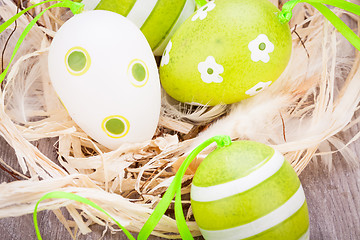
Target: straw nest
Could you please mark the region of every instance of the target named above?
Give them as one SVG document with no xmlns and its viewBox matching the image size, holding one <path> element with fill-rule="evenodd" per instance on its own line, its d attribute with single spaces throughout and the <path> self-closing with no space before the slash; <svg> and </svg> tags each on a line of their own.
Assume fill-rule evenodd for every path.
<svg viewBox="0 0 360 240">
<path fill-rule="evenodd" d="M 339 137 L 339 133 L 350 130 L 360 119 L 354 117 L 360 98 L 360 58 L 354 49 L 324 18 L 321 14 L 308 5 L 301 4 L 295 8 L 293 19 L 290 24 L 293 31 L 293 51 L 291 60 L 285 72 L 269 89 L 247 100 L 227 106 L 203 107 L 185 105 L 174 102 L 163 94 L 161 116 L 156 134 L 151 141 L 123 145 L 112 152 L 91 139 L 74 123 L 59 101 L 49 81 L 47 69 L 47 55 L 50 43 L 56 31 L 71 14 L 63 9 L 56 9 L 46 13 L 38 25 L 32 29 L 22 46 L 2 86 L 0 94 L 0 134 L 14 149 L 22 172 L 11 171 L 23 180 L 0 184 L 0 217 L 9 217 L 32 213 L 35 204 L 41 196 L 50 191 L 65 191 L 74 193 L 90 199 L 101 206 L 129 230 L 138 232 L 151 213 L 169 184 L 177 169 L 189 152 L 204 140 L 218 134 L 228 134 L 234 139 L 251 139 L 271 145 L 283 153 L 299 175 L 314 157 L 321 158 L 331 168 L 331 153 L 339 151 L 346 162 L 357 163 L 352 153 L 347 146 L 358 138 L 359 134 L 350 139 L 344 140 Z M 91 223 L 111 227 L 112 223 L 108 217 L 85 205 L 67 200 L 56 199 L 43 202 L 39 209 L 52 209 L 73 237 L 76 230 L 82 234 L 89 233 Z M 178 238 L 176 222 L 169 214 L 161 219 L 153 234 L 168 238 Z M 7 50 L 2 60 L 6 67 L 17 38 L 31 19 L 31 15 L 24 15 L 17 22 L 17 29 L 6 46 Z M 34 142 L 55 137 L 58 159 L 50 159 L 38 150 Z M 189 193 L 192 176 L 199 163 L 214 147 L 210 147 L 203 152 L 190 167 L 183 181 L 182 194 Z M 10 0 L 0 0 L 0 19 L 7 20 L 17 12 L 17 6 Z M 189 200 L 183 201 L 187 214 L 188 224 L 194 236 L 201 235 L 193 219 Z M 335 13 L 350 22 L 356 32 L 358 28 L 359 18 L 334 8 Z M 11 32 L 11 27 L 0 36 L 0 46 L 4 46 Z M 59 207 L 65 207 L 73 220 L 64 219 Z M 0 159 L 0 164 L 12 170 L 7 159 Z M 40 8 L 31 14 L 40 12 Z"/>
</svg>

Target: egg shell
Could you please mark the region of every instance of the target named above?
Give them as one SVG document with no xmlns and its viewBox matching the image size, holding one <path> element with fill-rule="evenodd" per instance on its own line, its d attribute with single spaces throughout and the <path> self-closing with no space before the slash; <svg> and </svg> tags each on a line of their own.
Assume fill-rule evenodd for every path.
<svg viewBox="0 0 360 240">
<path fill-rule="evenodd" d="M 195 10 L 195 0 L 100 0 L 85 0 L 81 2 L 85 3 L 85 10 L 91 10 L 95 9 L 100 10 L 106 10 L 115 12 L 125 16 L 132 21 L 139 27 L 146 37 L 155 55 L 160 56 L 165 48 L 171 37 L 180 26 Z"/>
<path fill-rule="evenodd" d="M 205 239 L 309 239 L 309 219 L 306 199 L 300 182 L 295 172 L 290 165 L 279 152 L 266 145 L 251 141 L 237 141 L 228 146 L 217 149 L 208 155 L 200 165 L 195 173 L 191 190 L 191 205 L 195 219 Z"/>
<path fill-rule="evenodd" d="M 280 11 L 271 3 L 267 0 L 216 0 L 210 2 L 198 10 L 184 22 L 172 38 L 163 55 L 160 70 L 160 77 L 163 88 L 172 97 L 181 102 L 206 104 L 210 105 L 234 103 L 250 97 L 265 89 L 279 77 L 287 65 L 290 58 L 292 45 L 291 34 L 288 24 L 281 23 L 278 17 Z"/>
<path fill-rule="evenodd" d="M 59 30 L 54 38 L 49 51 L 48 63 L 50 79 L 57 93 L 73 120 L 91 137 L 108 148 L 114 149 L 118 147 L 124 142 L 137 142 L 151 139 L 156 129 L 159 117 L 161 101 L 159 77 L 155 60 L 150 47 L 141 31 L 131 21 L 116 13 L 99 10 L 95 10 L 76 15 L 66 22 Z"/>
</svg>

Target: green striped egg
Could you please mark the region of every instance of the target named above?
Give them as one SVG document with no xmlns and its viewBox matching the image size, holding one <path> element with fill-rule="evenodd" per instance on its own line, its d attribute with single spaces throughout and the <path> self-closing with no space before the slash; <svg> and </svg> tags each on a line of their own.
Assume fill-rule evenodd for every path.
<svg viewBox="0 0 360 240">
<path fill-rule="evenodd" d="M 176 30 L 195 10 L 195 0 L 82 0 L 85 10 L 106 10 L 115 12 L 128 18 L 139 27 L 147 39 L 155 55 L 160 56 L 163 52 L 172 35 L 174 34 Z"/>
<path fill-rule="evenodd" d="M 282 154 L 267 145 L 251 141 L 237 141 L 228 146 L 216 149 L 206 157 L 197 170 L 194 177 L 191 190 L 191 204 L 195 219 L 205 239 L 223 239 L 271 239 L 302 240 L 309 239 L 309 219 L 306 199 L 300 182 L 295 172 L 291 166 L 284 158 Z"/>
</svg>

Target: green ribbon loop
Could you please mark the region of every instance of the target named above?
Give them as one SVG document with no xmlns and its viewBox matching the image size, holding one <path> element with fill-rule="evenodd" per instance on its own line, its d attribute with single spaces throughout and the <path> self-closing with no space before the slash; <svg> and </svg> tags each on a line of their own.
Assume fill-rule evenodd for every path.
<svg viewBox="0 0 360 240">
<path fill-rule="evenodd" d="M 195 0 L 196 4 L 200 7 L 201 7 L 207 4 L 207 1 L 205 0 Z"/>
<path fill-rule="evenodd" d="M 143 240 L 148 238 L 155 227 L 162 217 L 176 194 L 175 201 L 175 214 L 176 220 L 180 235 L 184 239 L 193 239 L 192 235 L 186 223 L 185 218 L 183 214 L 181 200 L 181 182 L 184 175 L 188 167 L 195 157 L 203 150 L 215 141 L 219 147 L 227 146 L 231 144 L 231 137 L 223 135 L 225 136 L 216 136 L 209 139 L 204 142 L 192 151 L 181 165 L 172 182 L 152 214 L 144 225 L 139 233 L 138 238 L 139 240 Z"/>
<path fill-rule="evenodd" d="M 8 27 L 24 14 L 30 10 L 40 5 L 50 2 L 60 2 L 55 4 L 48 7 L 36 16 L 28 25 L 24 30 L 20 36 L 17 42 L 13 51 L 13 53 L 7 66 L 4 70 L 0 75 L 0 84 L 1 84 L 5 77 L 16 54 L 25 38 L 31 29 L 45 12 L 51 8 L 60 7 L 70 8 L 70 9 L 74 14 L 78 14 L 82 11 L 84 7 L 83 3 L 74 2 L 69 0 L 62 0 L 61 2 L 52 0 L 48 0 L 37 4 L 35 4 L 27 8 L 15 15 L 7 21 L 1 25 L 0 26 L 0 34 Z"/>
<path fill-rule="evenodd" d="M 86 204 L 103 213 L 106 215 L 116 223 L 122 230 L 130 240 L 135 240 L 135 238 L 116 220 L 102 208 L 95 203 L 86 198 L 77 195 L 72 193 L 59 191 L 55 191 L 46 194 L 40 198 L 36 205 L 33 213 L 33 217 L 34 225 L 37 237 L 40 240 L 42 240 L 42 238 L 38 227 L 37 216 L 38 207 L 40 203 L 41 202 L 48 199 L 67 199 L 76 201 L 82 203 Z"/>
<path fill-rule="evenodd" d="M 299 3 L 303 2 L 308 3 L 315 7 L 318 11 L 324 15 L 345 38 L 358 50 L 360 51 L 360 38 L 337 16 L 329 9 L 324 4 L 333 6 L 355 14 L 360 16 L 360 6 L 353 3 L 342 0 L 292 0 L 287 2 L 283 5 L 282 10 L 278 16 L 281 23 L 287 23 L 291 20 L 292 16 L 292 11 L 295 6 Z"/>
</svg>

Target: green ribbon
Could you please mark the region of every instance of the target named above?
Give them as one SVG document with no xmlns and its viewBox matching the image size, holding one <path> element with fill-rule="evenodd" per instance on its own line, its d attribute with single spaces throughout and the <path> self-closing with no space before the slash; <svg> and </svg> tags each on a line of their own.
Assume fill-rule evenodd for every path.
<svg viewBox="0 0 360 240">
<path fill-rule="evenodd" d="M 303 2 L 311 4 L 313 6 L 328 19 L 341 34 L 358 50 L 360 51 L 360 38 L 337 16 L 328 8 L 324 4 L 333 6 L 355 14 L 360 16 L 360 6 L 353 3 L 342 0 L 292 0 L 287 2 L 283 5 L 282 10 L 279 15 L 279 18 L 282 23 L 287 23 L 291 20 L 293 7 L 299 3 Z"/>
<path fill-rule="evenodd" d="M 201 144 L 191 152 L 182 164 L 176 174 L 175 177 L 165 193 L 163 197 L 155 209 L 153 213 L 149 218 L 140 231 L 138 237 L 139 240 L 143 240 L 148 238 L 155 227 L 162 217 L 176 194 L 175 201 L 175 215 L 178 229 L 182 239 L 193 239 L 192 235 L 186 223 L 185 218 L 183 214 L 181 200 L 181 182 L 184 175 L 188 167 L 198 154 L 207 147 L 215 141 L 219 147 L 227 146 L 231 144 L 231 137 L 223 135 L 225 136 L 216 136 L 211 138 L 207 140 Z"/>
<path fill-rule="evenodd" d="M 57 7 L 61 7 L 70 8 L 71 11 L 75 14 L 81 13 L 85 5 L 82 3 L 74 2 L 70 0 L 61 0 L 61 2 L 52 0 L 48 0 L 37 4 L 35 4 L 23 10 L 15 15 L 7 21 L 1 25 L 0 26 L 0 34 L 8 27 L 24 14 L 30 10 L 40 5 L 51 2 L 60 2 L 55 4 L 48 7 L 36 16 L 28 25 L 24 30 L 20 36 L 17 42 L 13 51 L 13 53 L 7 66 L 4 71 L 0 74 L 0 84 L 1 84 L 5 77 L 16 54 L 25 38 L 31 29 L 45 12 L 50 9 Z"/>
<path fill-rule="evenodd" d="M 182 179 L 188 167 L 200 152 L 214 142 L 216 142 L 219 148 L 231 145 L 231 137 L 223 135 L 210 138 L 201 144 L 191 152 L 182 164 L 176 174 L 172 182 L 165 193 L 153 212 L 140 231 L 137 239 L 144 240 L 148 238 L 170 205 L 175 195 L 175 216 L 178 229 L 182 239 L 193 240 L 192 235 L 186 223 L 185 217 L 183 213 L 181 198 L 181 187 Z M 38 206 L 40 202 L 47 199 L 56 198 L 74 200 L 88 205 L 102 212 L 112 219 L 124 232 L 129 239 L 134 240 L 135 238 L 118 222 L 103 209 L 92 201 L 72 193 L 57 191 L 45 194 L 37 203 L 34 210 L 33 217 L 36 234 L 38 239 L 42 240 L 38 226 L 37 217 Z"/>
<path fill-rule="evenodd" d="M 43 240 L 42 239 L 38 226 L 37 217 L 38 205 L 44 200 L 57 198 L 55 199 L 67 199 L 76 201 L 82 203 L 86 204 L 98 210 L 106 215 L 114 221 L 123 231 L 130 240 L 135 240 L 135 238 L 116 220 L 102 208 L 95 203 L 85 198 L 69 192 L 54 191 L 46 194 L 40 198 L 36 205 L 33 213 L 33 217 L 34 225 L 37 237 L 39 240 Z"/>
</svg>

